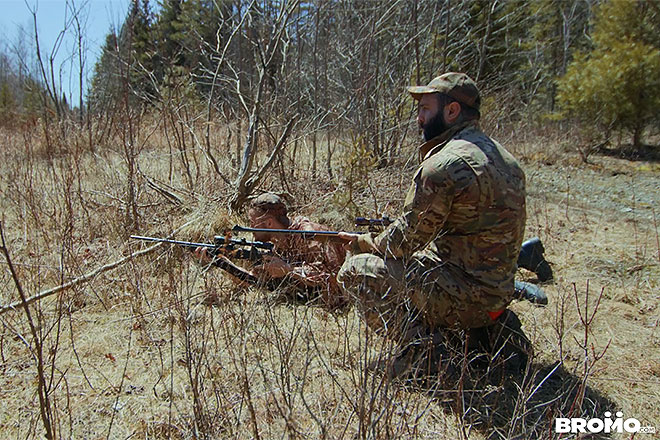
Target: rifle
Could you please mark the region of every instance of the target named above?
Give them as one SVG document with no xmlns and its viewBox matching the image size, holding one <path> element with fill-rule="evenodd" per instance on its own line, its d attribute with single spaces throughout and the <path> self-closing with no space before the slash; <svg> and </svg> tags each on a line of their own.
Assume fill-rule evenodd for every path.
<svg viewBox="0 0 660 440">
<path fill-rule="evenodd" d="M 314 230 L 310 231 L 304 230 L 275 229 L 261 228 L 253 228 L 236 225 L 232 228 L 232 232 L 266 233 L 271 234 L 293 235 L 297 235 L 307 240 L 313 240 L 321 242 L 328 242 L 345 243 L 345 241 L 338 236 L 341 231 L 322 231 Z M 353 233 L 362 234 L 365 232 L 350 232 Z"/>
<path fill-rule="evenodd" d="M 357 227 L 364 226 L 368 226 L 369 232 L 378 232 L 379 228 L 388 226 L 394 221 L 388 216 L 384 216 L 380 219 L 370 219 L 363 217 L 355 217 L 355 226 Z"/>
<path fill-rule="evenodd" d="M 241 280 L 253 284 L 259 283 L 259 279 L 248 271 L 232 263 L 228 258 L 244 259 L 256 262 L 260 262 L 264 255 L 271 252 L 274 247 L 273 243 L 257 241 L 249 241 L 244 238 L 240 239 L 235 239 L 218 236 L 214 236 L 214 243 L 201 243 L 181 241 L 154 237 L 136 236 L 132 235 L 130 238 L 138 240 L 174 244 L 192 250 L 199 248 L 205 248 L 214 258 L 211 264 L 222 269 Z M 259 250 L 261 249 L 269 252 L 266 253 Z M 249 249 L 243 248 L 249 246 Z"/>
<path fill-rule="evenodd" d="M 341 231 L 300 230 L 280 229 L 258 228 L 245 227 L 237 225 L 232 228 L 232 232 L 266 233 L 271 234 L 296 235 L 300 236 L 306 240 L 312 240 L 322 242 L 331 242 L 344 243 L 344 241 L 337 236 Z M 387 226 L 393 222 L 389 217 L 385 216 L 381 219 L 369 219 L 362 217 L 355 218 L 355 226 L 369 226 L 369 232 L 375 232 L 377 226 Z M 349 233 L 358 234 L 365 234 L 361 231 L 355 231 Z"/>
</svg>

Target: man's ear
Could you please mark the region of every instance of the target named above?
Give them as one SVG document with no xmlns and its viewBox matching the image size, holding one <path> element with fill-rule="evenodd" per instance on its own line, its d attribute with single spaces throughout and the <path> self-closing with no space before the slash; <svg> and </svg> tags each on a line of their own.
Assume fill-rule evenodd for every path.
<svg viewBox="0 0 660 440">
<path fill-rule="evenodd" d="M 267 219 L 267 228 L 272 229 L 281 229 L 282 227 L 275 217 L 269 215 Z"/>
<path fill-rule="evenodd" d="M 446 122 L 450 125 L 457 121 L 460 115 L 461 111 L 461 106 L 457 101 L 453 101 L 444 107 L 443 111 L 443 115 Z"/>
</svg>

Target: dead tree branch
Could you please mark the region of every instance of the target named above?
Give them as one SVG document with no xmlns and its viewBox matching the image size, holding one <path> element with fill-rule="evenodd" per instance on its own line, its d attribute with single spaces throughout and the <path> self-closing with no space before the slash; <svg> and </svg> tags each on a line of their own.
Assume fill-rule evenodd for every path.
<svg viewBox="0 0 660 440">
<path fill-rule="evenodd" d="M 112 263 L 107 264 L 98 268 L 93 271 L 71 281 L 41 292 L 29 298 L 25 297 L 21 290 L 19 292 L 22 298 L 21 301 L 0 307 L 0 315 L 10 310 L 15 310 L 21 306 L 25 307 L 27 311 L 27 306 L 46 297 L 89 281 L 93 279 L 97 276 L 103 273 L 116 268 L 135 258 L 148 254 L 158 248 L 161 243 L 159 243 L 144 249 L 133 253 Z M 194 222 L 193 220 L 186 223 L 170 235 L 174 235 L 178 231 L 184 228 Z M 5 250 L 3 240 L 3 253 Z M 5 255 L 9 263 L 8 255 Z"/>
<path fill-rule="evenodd" d="M 49 399 L 49 389 L 46 384 L 46 380 L 43 353 L 43 341 L 40 337 L 28 306 L 29 300 L 26 296 L 19 278 L 12 263 L 9 252 L 7 248 L 2 223 L 0 223 L 0 236 L 2 244 L 0 249 L 4 255 L 10 270 L 12 278 L 21 298 L 21 301 L 12 306 L 16 307 L 23 306 L 36 348 L 33 352 L 37 360 L 37 367 L 38 389 L 41 416 L 46 432 L 45 437 L 50 440 L 54 438 L 52 423 L 53 416 L 52 409 Z"/>
</svg>

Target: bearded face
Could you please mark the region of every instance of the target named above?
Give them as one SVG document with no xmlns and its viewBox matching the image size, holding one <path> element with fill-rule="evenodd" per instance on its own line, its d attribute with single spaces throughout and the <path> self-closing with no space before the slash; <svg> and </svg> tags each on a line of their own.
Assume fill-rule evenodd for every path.
<svg viewBox="0 0 660 440">
<path fill-rule="evenodd" d="M 442 114 L 442 110 L 439 110 L 433 117 L 421 126 L 423 133 L 423 137 L 426 142 L 441 134 L 450 128 L 446 123 Z"/>
</svg>

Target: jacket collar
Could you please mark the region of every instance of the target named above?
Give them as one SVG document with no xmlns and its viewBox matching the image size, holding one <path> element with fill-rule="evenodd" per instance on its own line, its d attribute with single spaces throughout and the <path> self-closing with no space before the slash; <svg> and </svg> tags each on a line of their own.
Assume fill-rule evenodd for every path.
<svg viewBox="0 0 660 440">
<path fill-rule="evenodd" d="M 475 125 L 476 121 L 470 120 L 454 126 L 439 135 L 424 143 L 419 148 L 420 160 L 424 160 L 443 148 L 446 143 L 462 130 L 471 125 Z"/>
</svg>

